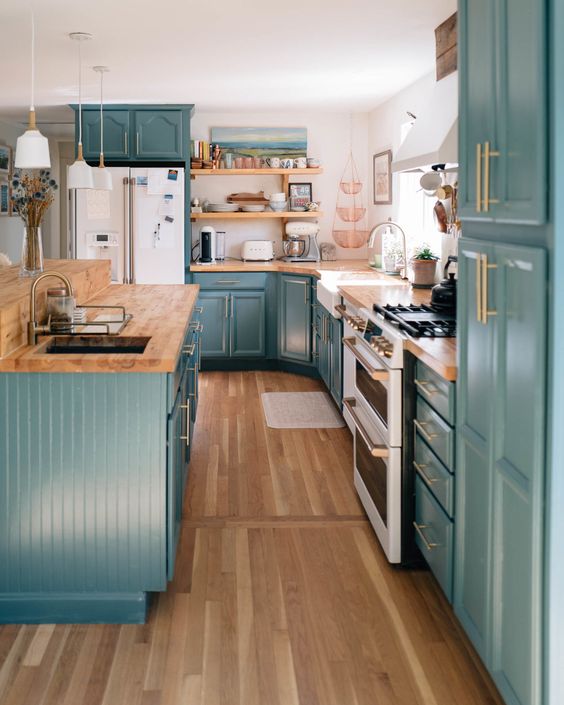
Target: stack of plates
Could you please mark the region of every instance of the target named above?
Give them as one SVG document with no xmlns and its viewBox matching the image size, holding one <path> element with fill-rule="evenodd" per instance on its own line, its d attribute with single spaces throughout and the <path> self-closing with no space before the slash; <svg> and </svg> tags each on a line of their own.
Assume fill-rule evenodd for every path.
<svg viewBox="0 0 564 705">
<path fill-rule="evenodd" d="M 265 205 L 243 205 L 241 208 L 242 211 L 251 213 L 256 212 L 256 213 L 265 211 Z"/>
<path fill-rule="evenodd" d="M 239 211 L 239 205 L 237 204 L 222 203 L 216 204 L 211 202 L 208 206 L 208 212 L 219 212 L 217 213 L 226 212 L 235 212 Z"/>
</svg>

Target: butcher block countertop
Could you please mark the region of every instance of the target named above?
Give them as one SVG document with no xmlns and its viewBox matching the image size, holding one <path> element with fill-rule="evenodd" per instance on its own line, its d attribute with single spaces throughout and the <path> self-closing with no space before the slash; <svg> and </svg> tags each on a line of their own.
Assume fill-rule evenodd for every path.
<svg viewBox="0 0 564 705">
<path fill-rule="evenodd" d="M 234 260 L 229 260 L 211 265 L 203 265 L 191 262 L 190 271 L 199 273 L 236 272 L 280 272 L 284 273 L 308 275 L 320 278 L 322 273 L 328 271 L 335 271 L 367 273 L 376 276 L 375 271 L 369 267 L 365 260 L 344 260 L 313 262 L 298 262 L 292 263 L 276 260 L 269 262 L 245 262 Z"/>
<path fill-rule="evenodd" d="M 347 286 L 339 287 L 338 291 L 346 301 L 359 308 L 372 308 L 373 304 L 383 305 L 388 304 L 417 305 L 430 303 L 430 290 L 424 289 L 413 289 L 408 283 L 398 283 L 397 285 L 375 286 Z M 451 381 L 455 381 L 457 377 L 457 363 L 456 338 L 417 338 L 407 337 L 403 347 L 431 368 L 445 379 Z"/>
</svg>

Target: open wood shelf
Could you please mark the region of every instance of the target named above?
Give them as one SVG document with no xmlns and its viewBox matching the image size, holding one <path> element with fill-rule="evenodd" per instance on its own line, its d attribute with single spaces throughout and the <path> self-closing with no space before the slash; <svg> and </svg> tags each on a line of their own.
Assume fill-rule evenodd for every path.
<svg viewBox="0 0 564 705">
<path fill-rule="evenodd" d="M 225 219 L 291 219 L 314 218 L 320 218 L 324 214 L 320 211 L 309 211 L 297 212 L 293 211 L 285 212 L 263 211 L 265 212 L 231 212 L 217 213 L 213 212 L 197 213 L 190 213 L 190 220 Z"/>
<path fill-rule="evenodd" d="M 323 169 L 319 166 L 318 168 L 292 169 L 275 168 L 245 169 L 191 169 L 190 174 L 192 179 L 198 176 L 230 176 L 253 175 L 281 175 L 285 176 L 298 175 L 311 175 L 323 173 Z"/>
</svg>

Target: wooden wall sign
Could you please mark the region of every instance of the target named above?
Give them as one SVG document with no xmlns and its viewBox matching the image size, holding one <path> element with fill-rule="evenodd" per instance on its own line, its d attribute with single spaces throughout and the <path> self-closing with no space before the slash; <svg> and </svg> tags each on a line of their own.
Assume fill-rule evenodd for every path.
<svg viewBox="0 0 564 705">
<path fill-rule="evenodd" d="M 456 12 L 435 29 L 436 49 L 436 79 L 438 81 L 457 70 L 457 14 Z"/>
</svg>

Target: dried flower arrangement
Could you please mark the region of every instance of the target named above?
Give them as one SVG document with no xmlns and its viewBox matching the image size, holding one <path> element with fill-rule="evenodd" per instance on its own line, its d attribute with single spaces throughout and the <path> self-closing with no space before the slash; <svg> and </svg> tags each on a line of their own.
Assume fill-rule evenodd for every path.
<svg viewBox="0 0 564 705">
<path fill-rule="evenodd" d="M 27 172 L 15 170 L 12 179 L 12 194 L 11 198 L 14 211 L 21 217 L 27 227 L 39 227 L 43 221 L 47 211 L 53 202 L 55 192 L 58 188 L 56 181 L 50 177 L 50 170 Z"/>
<path fill-rule="evenodd" d="M 22 219 L 25 225 L 20 271 L 20 276 L 34 276 L 43 270 L 43 254 L 40 227 L 50 206 L 53 202 L 58 185 L 55 180 L 51 178 L 49 170 L 44 169 L 35 171 L 15 170 L 12 179 L 12 194 L 11 198 L 13 209 Z"/>
</svg>

